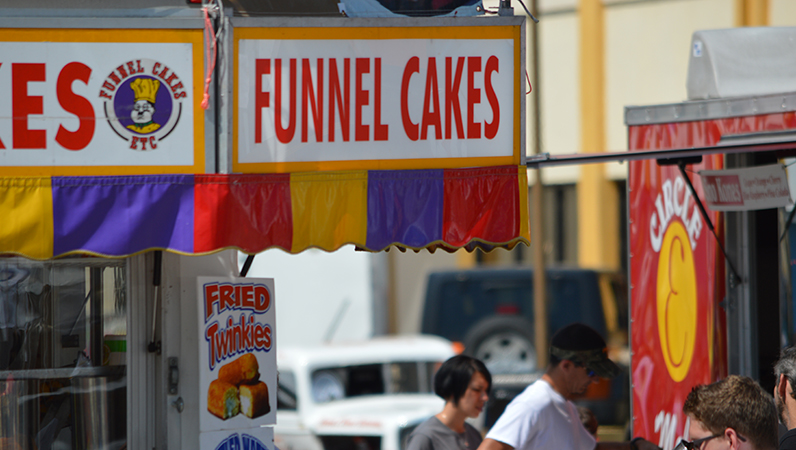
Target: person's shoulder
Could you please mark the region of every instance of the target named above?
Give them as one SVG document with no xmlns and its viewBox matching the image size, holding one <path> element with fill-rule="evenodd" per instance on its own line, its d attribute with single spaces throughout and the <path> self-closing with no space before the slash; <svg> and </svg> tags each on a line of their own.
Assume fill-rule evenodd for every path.
<svg viewBox="0 0 796 450">
<path fill-rule="evenodd" d="M 430 437 L 430 433 L 438 429 L 441 422 L 435 416 L 431 416 L 431 417 L 419 424 L 412 433 L 412 436 L 416 434 L 425 436 Z"/>
<path fill-rule="evenodd" d="M 406 450 L 433 450 L 433 441 L 430 436 L 421 433 L 421 434 L 412 433 L 408 439 L 406 446 Z"/>
<path fill-rule="evenodd" d="M 465 421 L 464 427 L 465 425 L 465 438 L 472 448 L 473 444 L 477 448 L 481 443 L 483 441 L 483 437 L 480 431 L 479 431 L 473 426 Z"/>
<path fill-rule="evenodd" d="M 796 449 L 796 428 L 788 431 L 780 437 L 779 444 L 779 450 L 792 450 Z"/>
<path fill-rule="evenodd" d="M 436 427 L 433 421 L 438 420 L 433 416 L 419 425 L 412 432 L 407 440 L 407 450 L 421 450 L 432 449 L 433 447 L 432 437 L 433 431 Z"/>
<path fill-rule="evenodd" d="M 553 402 L 544 382 L 538 381 L 527 387 L 509 403 L 501 416 L 510 417 L 516 419 L 535 421 L 537 417 L 550 407 L 553 406 Z"/>
<path fill-rule="evenodd" d="M 476 433 L 480 436 L 481 434 L 474 426 L 469 423 L 465 422 L 464 425 L 466 433 L 467 432 L 471 432 Z"/>
<path fill-rule="evenodd" d="M 555 391 L 553 389 L 548 383 L 542 380 L 538 380 L 527 387 L 516 397 L 521 401 L 525 403 L 532 403 L 537 404 L 541 402 L 547 403 L 552 400 Z"/>
<path fill-rule="evenodd" d="M 526 386 L 520 394 L 521 395 L 534 395 L 541 392 L 544 392 L 545 388 L 548 384 L 540 379 Z"/>
</svg>

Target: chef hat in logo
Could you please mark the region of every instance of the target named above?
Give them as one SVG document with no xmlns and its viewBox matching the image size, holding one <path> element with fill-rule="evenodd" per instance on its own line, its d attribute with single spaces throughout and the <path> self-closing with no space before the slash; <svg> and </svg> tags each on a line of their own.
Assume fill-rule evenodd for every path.
<svg viewBox="0 0 796 450">
<path fill-rule="evenodd" d="M 160 81 L 148 78 L 137 78 L 130 83 L 130 87 L 134 91 L 135 101 L 145 100 L 153 104 L 155 103 L 157 92 L 160 86 Z"/>
</svg>

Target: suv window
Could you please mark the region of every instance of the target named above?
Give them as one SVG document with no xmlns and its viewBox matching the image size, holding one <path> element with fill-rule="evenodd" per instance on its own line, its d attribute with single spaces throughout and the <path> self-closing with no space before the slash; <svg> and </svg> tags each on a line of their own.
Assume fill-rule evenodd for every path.
<svg viewBox="0 0 796 450">
<path fill-rule="evenodd" d="M 364 395 L 383 394 L 385 391 L 385 385 L 381 365 L 367 365 L 363 366 L 356 366 L 347 368 L 348 382 L 346 385 L 346 396 L 349 397 Z"/>
<path fill-rule="evenodd" d="M 453 273 L 442 272 L 430 275 L 425 302 L 422 332 L 438 335 L 453 341 L 464 341 L 475 324 L 489 316 L 521 316 L 533 324 L 533 272 L 529 270 L 496 270 Z M 596 272 L 583 270 L 549 271 L 547 280 L 549 327 L 550 333 L 572 322 L 582 322 L 591 326 L 604 336 L 606 331 Z"/>
<path fill-rule="evenodd" d="M 389 382 L 390 388 L 389 393 L 414 393 L 421 392 L 419 382 L 419 378 L 418 363 L 414 362 L 403 362 L 399 363 L 392 363 L 388 365 L 390 373 Z"/>
<path fill-rule="evenodd" d="M 531 318 L 533 310 L 531 278 L 525 280 L 520 279 L 506 280 L 492 280 L 470 279 L 463 281 L 452 280 L 442 283 L 438 290 L 442 295 L 437 309 L 438 313 L 435 322 L 434 333 L 454 341 L 462 341 L 470 327 L 481 318 L 499 313 L 506 314 L 516 314 Z"/>
</svg>

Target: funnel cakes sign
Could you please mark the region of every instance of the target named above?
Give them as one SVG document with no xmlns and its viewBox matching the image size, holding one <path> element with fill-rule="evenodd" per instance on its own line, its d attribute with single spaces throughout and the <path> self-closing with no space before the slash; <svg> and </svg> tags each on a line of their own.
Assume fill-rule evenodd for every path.
<svg viewBox="0 0 796 450">
<path fill-rule="evenodd" d="M 319 28 L 281 21 L 268 27 L 236 27 L 234 39 L 234 107 L 233 172 L 285 172 L 330 170 L 447 168 L 523 164 L 524 148 L 522 131 L 525 84 L 523 52 L 524 28 L 521 20 L 497 18 L 486 21 L 456 19 L 439 26 L 417 26 L 420 22 L 406 22 L 404 26 L 370 27 L 367 22 L 333 21 Z"/>
<path fill-rule="evenodd" d="M 43 30 L 9 29 L 4 33 L 0 52 L 0 97 L 9 100 L 0 103 L 0 175 L 111 175 L 204 172 L 204 119 L 197 97 L 202 86 L 202 30 L 90 30 Z"/>
<path fill-rule="evenodd" d="M 272 279 L 232 278 L 221 278 L 199 277 L 198 282 L 200 325 L 199 329 L 200 391 L 200 432 L 231 430 L 244 430 L 275 424 L 276 400 L 276 382 L 274 284 Z"/>
</svg>

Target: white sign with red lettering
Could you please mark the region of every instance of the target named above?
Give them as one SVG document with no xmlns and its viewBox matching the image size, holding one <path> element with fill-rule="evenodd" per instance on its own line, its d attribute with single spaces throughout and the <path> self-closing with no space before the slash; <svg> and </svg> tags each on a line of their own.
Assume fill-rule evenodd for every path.
<svg viewBox="0 0 796 450">
<path fill-rule="evenodd" d="M 512 35 L 496 40 L 486 27 L 471 34 L 471 39 L 406 38 L 402 39 L 335 39 L 335 30 L 326 30 L 329 39 L 238 39 L 237 55 L 235 171 L 289 171 L 335 169 L 398 169 L 456 167 L 480 165 L 519 164 L 519 85 L 518 42 Z M 400 36 L 400 31 L 383 31 L 388 36 Z M 256 30 L 236 30 L 237 34 L 248 32 L 255 37 Z"/>
<path fill-rule="evenodd" d="M 768 209 L 786 206 L 791 203 L 788 180 L 784 166 L 780 164 L 715 171 L 699 171 L 704 188 L 707 206 L 711 209 L 717 211 L 739 211 Z"/>
<path fill-rule="evenodd" d="M 199 405 L 200 431 L 237 430 L 253 429 L 276 423 L 276 346 L 274 280 L 262 278 L 197 277 L 199 309 Z"/>
<path fill-rule="evenodd" d="M 179 42 L 56 42 L 74 37 L 75 30 L 41 30 L 41 39 L 53 38 L 48 42 L 12 41 L 28 36 L 18 30 L 9 32 L 11 40 L 0 44 L 0 99 L 0 155 L 0 165 L 5 175 L 31 174 L 72 175 L 177 172 L 194 172 L 199 166 L 196 160 L 194 110 L 194 43 Z M 119 32 L 128 41 L 133 32 L 128 30 Z"/>
</svg>

